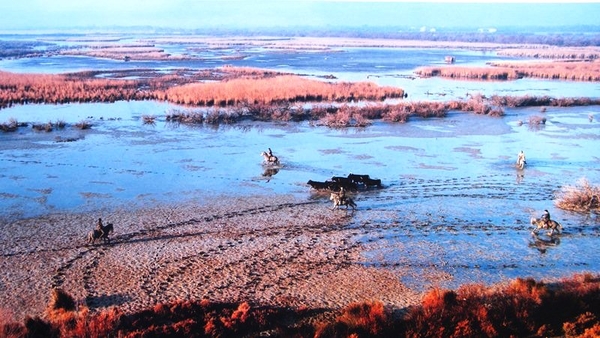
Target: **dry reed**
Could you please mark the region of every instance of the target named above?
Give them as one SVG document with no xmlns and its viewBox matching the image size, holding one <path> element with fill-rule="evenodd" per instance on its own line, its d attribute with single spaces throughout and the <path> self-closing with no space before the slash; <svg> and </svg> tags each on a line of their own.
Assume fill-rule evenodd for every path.
<svg viewBox="0 0 600 338">
<path fill-rule="evenodd" d="M 238 78 L 228 81 L 190 84 L 171 88 L 165 92 L 165 96 L 169 101 L 179 104 L 202 106 L 233 106 L 237 104 L 275 104 L 285 102 L 341 102 L 366 100 L 381 101 L 387 98 L 400 98 L 404 96 L 404 91 L 398 88 L 388 87 L 382 87 L 370 82 L 346 83 L 331 83 L 315 80 L 311 80 L 297 76 L 289 75 L 283 75 L 269 78 L 253 79 Z"/>
<path fill-rule="evenodd" d="M 555 202 L 556 206 L 562 209 L 581 212 L 598 211 L 600 210 L 600 186 L 594 186 L 589 183 L 587 179 L 582 178 L 573 186 L 566 186 L 561 189 Z"/>
<path fill-rule="evenodd" d="M 600 81 L 600 61 L 555 61 L 553 62 L 490 62 L 488 67 L 478 66 L 474 67 L 449 65 L 445 66 L 430 66 L 417 68 L 414 73 L 423 77 L 432 77 L 437 76 L 460 79 L 491 80 L 514 80 L 526 77 L 548 79 L 579 81 Z"/>
</svg>

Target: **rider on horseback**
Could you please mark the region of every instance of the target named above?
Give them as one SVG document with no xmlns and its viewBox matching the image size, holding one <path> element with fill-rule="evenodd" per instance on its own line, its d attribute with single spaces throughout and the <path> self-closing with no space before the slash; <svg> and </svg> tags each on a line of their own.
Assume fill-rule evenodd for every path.
<svg viewBox="0 0 600 338">
<path fill-rule="evenodd" d="M 526 163 L 525 155 L 523 151 L 521 150 L 519 154 L 518 153 L 517 165 L 520 165 Z"/>
<path fill-rule="evenodd" d="M 98 220 L 98 222 L 95 230 L 99 232 L 100 236 L 97 238 L 102 238 L 104 235 L 104 230 L 102 220 L 100 217 Z"/>
<path fill-rule="evenodd" d="M 268 148 L 267 157 L 267 162 L 270 163 L 278 164 L 278 159 L 273 153 L 270 147 Z"/>
<path fill-rule="evenodd" d="M 543 214 L 542 213 L 541 219 L 544 223 L 545 227 L 548 228 L 550 224 L 550 215 L 548 210 L 546 209 Z"/>
<path fill-rule="evenodd" d="M 339 198 L 341 203 L 344 203 L 346 200 L 346 196 L 344 187 L 342 187 L 344 186 L 340 187 L 340 191 L 338 193 Z"/>
</svg>

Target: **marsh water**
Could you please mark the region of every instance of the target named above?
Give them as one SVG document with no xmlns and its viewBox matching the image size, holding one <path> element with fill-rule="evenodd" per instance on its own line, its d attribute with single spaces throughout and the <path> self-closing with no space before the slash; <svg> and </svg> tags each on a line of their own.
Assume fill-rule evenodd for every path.
<svg viewBox="0 0 600 338">
<path fill-rule="evenodd" d="M 57 212 L 71 211 L 106 212 L 112 208 L 146 206 L 157 203 L 206 202 L 222 196 L 242 197 L 271 194 L 288 194 L 316 202 L 314 206 L 329 212 L 330 204 L 326 196 L 311 191 L 305 182 L 356 173 L 382 179 L 384 188 L 364 190 L 353 195 L 359 210 L 348 214 L 349 226 L 357 229 L 357 240 L 378 245 L 364 254 L 364 264 L 394 269 L 408 267 L 425 270 L 432 267 L 449 273 L 448 287 L 476 281 L 491 283 L 509 278 L 529 276 L 547 278 L 587 271 L 600 272 L 600 255 L 596 247 L 600 236 L 598 215 L 568 212 L 556 208 L 553 201 L 564 186 L 576 185 L 582 177 L 596 185 L 600 180 L 600 156 L 597 149 L 600 136 L 600 107 L 548 108 L 544 113 L 538 108 L 508 109 L 502 118 L 451 112 L 447 118 L 413 119 L 403 125 L 376 121 L 367 128 L 333 129 L 302 123 L 267 123 L 251 122 L 217 127 L 176 125 L 165 120 L 167 112 L 181 108 L 167 103 L 147 101 L 105 104 L 29 105 L 0 110 L 0 123 L 12 118 L 29 122 L 66 121 L 67 128 L 46 133 L 23 128 L 17 132 L 0 134 L 0 202 L 2 222 Z M 474 82 L 437 79 L 412 79 L 401 76 L 417 66 L 439 62 L 448 51 L 422 51 L 404 66 L 396 50 L 354 50 L 342 52 L 312 52 L 308 55 L 262 54 L 246 58 L 239 65 L 262 67 L 276 67 L 297 73 L 332 74 L 341 80 L 371 80 L 408 89 L 409 100 L 461 98 L 468 92 L 507 95 L 547 95 L 557 97 L 599 97 L 599 84 L 525 80 L 506 82 Z M 0 69 L 18 72 L 61 72 L 108 67 L 142 67 L 138 64 L 98 59 L 57 57 L 46 59 L 0 60 Z M 564 233 L 558 237 L 532 236 L 529 218 L 538 217 L 545 208 L 564 226 Z M 270 172 L 263 165 L 260 153 L 270 147 L 280 158 L 282 167 Z M 483 63 L 496 56 L 491 53 L 452 51 L 467 63 Z M 526 152 L 528 166 L 522 171 L 513 166 L 519 150 Z M 83 131 L 69 126 L 87 118 L 94 127 Z M 529 116 L 545 116 L 547 123 L 537 126 L 528 124 Z M 156 115 L 156 124 L 143 124 L 142 115 Z M 169 67 L 174 65 L 144 64 L 143 67 Z M 404 280 L 415 287 L 421 285 L 419 280 Z M 356 61 L 355 67 L 347 61 L 351 54 Z"/>
</svg>

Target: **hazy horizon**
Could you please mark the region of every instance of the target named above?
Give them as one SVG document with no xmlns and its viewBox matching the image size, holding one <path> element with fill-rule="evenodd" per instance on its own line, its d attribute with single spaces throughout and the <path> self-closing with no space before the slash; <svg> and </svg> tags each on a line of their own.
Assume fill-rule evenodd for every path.
<svg viewBox="0 0 600 338">
<path fill-rule="evenodd" d="M 65 1 L 24 0 L 19 2 L 0 4 L 1 14 L 0 31 L 89 28 L 130 27 L 146 26 L 160 28 L 183 29 L 237 29 L 309 27 L 313 28 L 342 27 L 392 27 L 396 26 L 411 27 L 417 30 L 441 29 L 451 27 L 493 28 L 500 27 L 555 27 L 584 25 L 599 26 L 600 3 L 590 2 L 569 3 L 545 2 L 514 3 L 478 2 L 411 2 L 389 1 L 376 2 L 342 1 L 202 1 L 181 0 L 167 1 L 162 0 L 100 1 L 85 0 L 77 2 Z"/>
</svg>

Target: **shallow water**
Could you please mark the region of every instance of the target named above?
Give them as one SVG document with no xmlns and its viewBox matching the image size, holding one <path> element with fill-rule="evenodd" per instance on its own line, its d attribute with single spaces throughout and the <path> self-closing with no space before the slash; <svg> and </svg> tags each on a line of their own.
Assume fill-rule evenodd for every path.
<svg viewBox="0 0 600 338">
<path fill-rule="evenodd" d="M 444 100 L 464 98 L 467 93 L 479 93 L 490 96 L 495 94 L 521 96 L 526 95 L 562 97 L 600 97 L 600 84 L 596 83 L 527 79 L 511 81 L 467 81 L 438 78 L 414 78 L 414 70 L 420 66 L 443 65 L 445 56 L 452 55 L 456 58 L 455 65 L 466 66 L 482 66 L 489 62 L 519 60 L 528 60 L 524 58 L 500 56 L 491 51 L 425 48 L 348 48 L 338 47 L 331 50 L 314 50 L 310 49 L 284 50 L 264 48 L 251 45 L 220 49 L 208 49 L 205 44 L 157 44 L 156 47 L 174 55 L 186 55 L 196 58 L 188 60 L 134 60 L 127 62 L 116 60 L 83 56 L 67 56 L 63 55 L 14 59 L 0 59 L 0 70 L 22 73 L 49 73 L 53 74 L 91 70 L 126 70 L 152 69 L 167 70 L 186 68 L 191 69 L 207 69 L 229 65 L 243 67 L 253 67 L 318 77 L 332 74 L 338 79 L 326 81 L 369 81 L 382 85 L 400 87 L 408 94 L 408 100 Z M 78 45 L 60 40 L 53 41 L 46 38 L 46 42 L 60 45 Z M 130 39 L 123 39 L 115 44 L 135 43 Z M 0 35 L 0 39 L 15 39 L 15 37 Z M 31 37 L 23 36 L 18 39 L 36 39 L 35 35 Z"/>
<path fill-rule="evenodd" d="M 29 105 L 0 110 L 0 123 L 15 117 L 18 121 L 40 123 L 61 120 L 69 124 L 65 129 L 46 133 L 24 128 L 15 133 L 0 133 L 0 223 L 62 211 L 105 213 L 116 207 L 209 200 L 221 196 L 240 196 L 286 194 L 317 201 L 326 213 L 330 205 L 326 196 L 312 192 L 305 182 L 356 173 L 383 180 L 384 188 L 360 192 L 354 196 L 360 210 L 348 214 L 349 227 L 356 229 L 356 239 L 365 244 L 364 264 L 400 270 L 408 267 L 423 274 L 402 281 L 416 288 L 426 285 L 427 271 L 435 270 L 448 276 L 444 287 L 454 287 L 467 282 L 490 283 L 516 277 L 552 278 L 585 271 L 600 272 L 597 243 L 600 232 L 598 216 L 567 212 L 555 208 L 552 202 L 563 186 L 575 184 L 584 176 L 593 184 L 600 182 L 600 158 L 596 149 L 600 135 L 600 107 L 549 108 L 542 114 L 538 108 L 508 109 L 502 119 L 454 112 L 444 119 L 413 119 L 404 125 L 376 122 L 368 128 L 335 130 L 302 123 L 249 123 L 215 128 L 180 126 L 165 122 L 165 114 L 176 106 L 157 102 L 119 102 L 109 104 Z M 446 54 L 456 55 L 458 64 L 482 64 L 497 57 L 492 53 L 438 50 L 416 51 L 351 49 L 343 52 L 304 51 L 296 53 L 276 53 L 263 49 L 243 50 L 247 58 L 224 61 L 216 54 L 241 53 L 235 50 L 203 51 L 201 62 L 126 62 L 82 57 L 61 57 L 0 60 L 0 70 L 55 73 L 88 69 L 211 67 L 227 64 L 268 68 L 314 75 L 334 74 L 340 80 L 359 81 L 368 80 L 405 89 L 409 100 L 446 100 L 477 92 L 487 95 L 547 95 L 555 97 L 600 97 L 600 84 L 526 79 L 507 82 L 485 82 L 408 78 L 416 66 L 440 63 Z M 547 208 L 566 229 L 558 239 L 530 235 L 529 219 Z M 284 165 L 270 177 L 259 154 L 270 146 Z M 522 172 L 513 167 L 519 150 L 526 152 L 528 165 Z M 526 123 L 531 115 L 543 115 L 549 121 L 539 128 Z M 91 130 L 77 130 L 71 125 L 86 119 L 94 123 Z M 156 125 L 143 125 L 141 115 L 157 115 Z M 162 46 L 171 52 L 190 52 L 185 46 Z"/>
<path fill-rule="evenodd" d="M 554 207 L 553 200 L 563 186 L 576 184 L 583 176 L 596 185 L 600 178 L 600 159 L 597 154 L 600 123 L 588 116 L 600 116 L 600 107 L 549 108 L 545 114 L 536 109 L 512 109 L 502 119 L 456 112 L 443 119 L 412 120 L 405 124 L 375 123 L 368 128 L 338 130 L 311 126 L 307 123 L 253 123 L 215 128 L 178 126 L 165 122 L 164 117 L 172 105 L 153 102 L 118 102 L 110 104 L 20 106 L 0 111 L 0 119 L 16 118 L 20 121 L 44 122 L 61 119 L 70 125 L 88 117 L 93 123 L 93 129 L 81 131 L 69 126 L 62 131 L 36 132 L 24 127 L 16 133 L 0 133 L 0 204 L 4 221 L 60 211 L 78 211 L 103 212 L 124 205 L 137 206 L 214 198 L 220 195 L 237 196 L 290 194 L 302 199 L 316 199 L 326 213 L 330 205 L 325 196 L 312 192 L 305 183 L 309 180 L 323 180 L 352 173 L 368 174 L 383 181 L 384 187 L 354 194 L 359 210 L 349 216 L 350 226 L 357 229 L 357 239 L 369 246 L 363 263 L 394 269 L 409 267 L 424 272 L 434 268 L 449 275 L 446 287 L 472 281 L 493 282 L 520 276 L 553 277 L 584 271 L 599 271 L 600 256 L 596 248 L 600 230 L 598 216 L 566 212 Z M 528 219 L 546 209 L 566 228 L 558 242 L 544 236 L 532 237 Z M 266 176 L 260 153 L 270 146 L 284 165 L 272 176 Z M 516 170 L 513 163 L 519 150 L 525 150 L 528 166 L 522 171 Z M 527 124 L 529 116 L 542 114 L 549 120 L 545 125 L 535 129 Z M 142 124 L 142 114 L 156 115 L 158 119 L 154 126 Z M 423 284 L 418 278 L 404 281 L 415 288 Z M 57 137 L 78 139 L 73 142 L 56 142 Z"/>
</svg>

